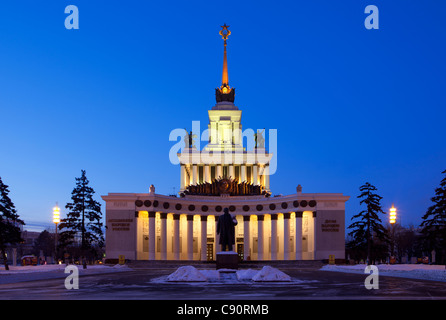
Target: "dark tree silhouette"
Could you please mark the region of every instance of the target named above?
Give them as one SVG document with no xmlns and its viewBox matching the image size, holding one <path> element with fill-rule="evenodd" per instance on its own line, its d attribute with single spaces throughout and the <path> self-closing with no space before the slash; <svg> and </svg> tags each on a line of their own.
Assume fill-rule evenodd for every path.
<svg viewBox="0 0 446 320">
<path fill-rule="evenodd" d="M 103 247 L 104 243 L 102 216 L 100 203 L 93 199 L 94 189 L 88 186 L 89 182 L 86 176 L 85 170 L 81 170 L 82 174 L 80 178 L 76 178 L 76 186 L 72 192 L 72 201 L 65 206 L 69 211 L 66 218 L 61 220 L 59 227 L 60 232 L 59 243 L 62 248 L 66 249 L 72 247 L 80 249 L 80 253 L 83 259 L 84 259 L 88 252 L 93 255 L 98 254 L 94 249 Z M 84 268 L 86 267 L 84 262 Z"/>
<path fill-rule="evenodd" d="M 15 244 L 24 241 L 21 237 L 21 230 L 20 225 L 24 225 L 24 221 L 20 220 L 16 210 L 14 204 L 11 200 L 8 195 L 10 191 L 9 190 L 7 185 L 5 185 L 0 176 L 0 249 L 3 260 L 5 266 L 5 270 L 9 270 L 6 254 L 6 244 Z"/>
<path fill-rule="evenodd" d="M 435 189 L 435 196 L 431 198 L 433 205 L 429 207 L 427 211 L 422 218 L 423 220 L 420 226 L 423 229 L 421 230 L 424 247 L 430 251 L 434 250 L 439 254 L 438 258 L 442 263 L 446 263 L 446 176 L 441 181 L 439 187 Z M 446 170 L 441 173 L 446 175 Z"/>
<path fill-rule="evenodd" d="M 39 235 L 35 241 L 33 247 L 33 254 L 37 256 L 39 255 L 40 251 L 42 251 L 44 256 L 50 256 L 54 252 L 55 240 L 55 235 L 46 230 L 43 230 Z"/>
<path fill-rule="evenodd" d="M 366 204 L 366 209 L 353 216 L 351 220 L 356 220 L 347 228 L 353 230 L 348 235 L 352 238 L 348 245 L 350 249 L 364 249 L 366 246 L 367 263 L 370 265 L 372 250 L 375 258 L 377 256 L 388 247 L 385 244 L 389 242 L 389 238 L 385 229 L 379 216 L 380 213 L 386 214 L 382 209 L 380 202 L 382 197 L 375 193 L 374 193 L 377 189 L 376 187 L 367 182 L 359 188 L 361 193 L 357 198 L 362 199 L 359 204 Z"/>
</svg>

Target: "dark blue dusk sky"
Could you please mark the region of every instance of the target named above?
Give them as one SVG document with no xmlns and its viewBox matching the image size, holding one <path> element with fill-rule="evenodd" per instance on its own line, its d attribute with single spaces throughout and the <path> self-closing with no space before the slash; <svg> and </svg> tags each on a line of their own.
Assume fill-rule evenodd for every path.
<svg viewBox="0 0 446 320">
<path fill-rule="evenodd" d="M 223 49 L 222 40 L 218 33 L 222 24 L 228 24 L 232 33 L 228 41 L 229 82 L 236 90 L 236 105 L 243 111 L 242 120 L 243 129 L 278 129 L 278 170 L 271 178 L 272 194 L 292 194 L 301 183 L 304 192 L 342 193 L 351 197 L 346 206 L 346 225 L 350 225 L 350 218 L 361 209 L 357 198 L 360 186 L 367 181 L 377 186 L 385 211 L 394 203 L 403 225 L 420 223 L 446 167 L 445 121 L 446 117 L 446 25 L 444 21 L 446 2 L 437 0 L 415 1 L 208 1 L 2 1 L 0 8 L 0 176 L 10 188 L 10 195 L 27 226 L 51 224 L 52 208 L 57 200 L 62 208 L 63 217 L 77 178 L 85 170 L 98 199 L 106 207 L 100 196 L 112 192 L 148 192 L 149 185 L 154 183 L 157 193 L 170 194 L 179 190 L 179 167 L 169 163 L 169 151 L 175 142 L 169 141 L 169 133 L 176 128 L 191 128 L 193 121 L 201 121 L 201 130 L 208 125 L 207 111 L 215 104 L 214 89 L 220 85 Z M 379 30 L 367 30 L 364 26 L 366 5 L 376 5 L 379 9 Z M 72 4 L 79 8 L 79 30 L 65 30 L 65 7 Z"/>
</svg>

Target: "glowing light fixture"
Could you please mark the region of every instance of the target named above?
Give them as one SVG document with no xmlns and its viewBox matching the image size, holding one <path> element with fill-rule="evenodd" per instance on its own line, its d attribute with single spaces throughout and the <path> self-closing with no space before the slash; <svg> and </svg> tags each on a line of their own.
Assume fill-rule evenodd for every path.
<svg viewBox="0 0 446 320">
<path fill-rule="evenodd" d="M 57 225 L 60 221 L 60 209 L 57 205 L 56 203 L 56 205 L 53 209 L 53 223 L 55 223 Z"/>
<path fill-rule="evenodd" d="M 58 204 L 56 201 L 56 205 L 53 209 L 53 223 L 55 223 L 55 257 L 57 260 L 57 251 L 58 237 L 57 226 L 60 221 L 60 207 L 59 209 Z"/>
<path fill-rule="evenodd" d="M 391 225 L 392 223 L 392 225 L 396 223 L 396 218 L 397 214 L 396 209 L 392 203 L 392 207 L 390 208 L 389 221 Z"/>
</svg>

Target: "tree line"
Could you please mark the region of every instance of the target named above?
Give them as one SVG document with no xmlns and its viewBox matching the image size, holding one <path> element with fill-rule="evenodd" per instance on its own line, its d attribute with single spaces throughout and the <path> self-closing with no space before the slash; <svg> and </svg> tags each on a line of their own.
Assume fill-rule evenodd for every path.
<svg viewBox="0 0 446 320">
<path fill-rule="evenodd" d="M 69 262 L 79 261 L 86 268 L 88 262 L 102 258 L 105 243 L 102 219 L 101 204 L 93 198 L 95 192 L 93 188 L 89 186 L 89 180 L 87 179 L 85 170 L 81 170 L 81 177 L 75 178 L 76 184 L 71 194 L 71 201 L 64 206 L 68 211 L 65 218 L 61 219 L 57 227 L 58 235 L 57 244 L 55 244 L 56 238 L 47 231 L 42 232 L 36 241 L 35 248 L 48 252 L 50 247 L 52 246 L 56 260 L 60 259 Z M 14 204 L 9 197 L 9 186 L 3 183 L 0 176 L 0 253 L 6 270 L 9 270 L 6 254 L 7 246 L 23 243 L 21 231 L 26 222 L 20 219 Z"/>
<path fill-rule="evenodd" d="M 382 197 L 376 193 L 377 189 L 376 187 L 367 182 L 359 188 L 361 193 L 357 198 L 361 198 L 360 205 L 364 205 L 364 209 L 352 217 L 353 222 L 348 227 L 350 230 L 346 243 L 346 254 L 354 260 L 364 260 L 369 264 L 379 261 L 386 260 L 390 255 L 394 256 L 398 261 L 402 261 L 403 257 L 414 257 L 427 256 L 432 259 L 435 254 L 435 262 L 441 264 L 446 263 L 446 170 L 441 173 L 445 176 L 441 181 L 439 186 L 435 190 L 435 194 L 431 199 L 432 205 L 428 207 L 422 218 L 420 226 L 416 227 L 412 226 L 406 227 L 396 224 L 387 228 L 384 227 L 380 216 L 387 214 L 383 210 L 381 204 Z"/>
</svg>

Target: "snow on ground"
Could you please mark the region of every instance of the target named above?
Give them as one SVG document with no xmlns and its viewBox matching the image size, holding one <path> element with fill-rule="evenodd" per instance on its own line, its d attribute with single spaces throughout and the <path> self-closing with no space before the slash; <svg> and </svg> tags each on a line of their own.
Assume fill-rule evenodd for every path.
<svg viewBox="0 0 446 320">
<path fill-rule="evenodd" d="M 170 282 L 206 282 L 208 281 L 213 282 L 217 281 L 230 282 L 248 281 L 263 282 L 276 282 L 291 281 L 291 277 L 277 269 L 269 266 L 265 266 L 260 270 L 247 269 L 245 270 L 237 270 L 225 269 L 213 270 L 207 269 L 199 270 L 192 266 L 183 266 L 178 268 L 175 272 L 167 276 L 166 280 Z"/>
<path fill-rule="evenodd" d="M 255 281 L 267 282 L 274 281 L 291 281 L 291 277 L 286 274 L 283 272 L 275 268 L 268 266 L 264 266 L 259 272 L 252 277 L 252 280 Z"/>
<path fill-rule="evenodd" d="M 259 271 L 260 270 L 248 269 L 244 269 L 246 270 L 241 270 L 237 271 L 237 279 L 240 280 L 251 280 Z"/>
<path fill-rule="evenodd" d="M 410 264 L 395 264 L 391 265 L 383 264 L 377 264 L 379 275 L 399 277 L 428 280 L 441 281 L 446 281 L 446 270 L 445 265 Z M 356 265 L 325 265 L 320 269 L 324 271 L 332 271 L 352 273 L 365 273 L 366 264 L 358 264 Z"/>
<path fill-rule="evenodd" d="M 66 264 L 46 264 L 48 265 L 26 266 L 9 266 L 9 270 L 5 270 L 4 265 L 0 265 L 0 284 L 11 283 L 26 281 L 50 279 L 65 278 L 71 273 L 69 272 L 65 273 Z M 103 273 L 116 272 L 131 270 L 127 265 L 117 265 L 113 266 L 105 265 L 88 265 L 86 270 L 80 265 L 76 265 L 80 275 L 87 275 Z"/>
<path fill-rule="evenodd" d="M 171 274 L 167 277 L 167 281 L 173 281 L 202 282 L 207 281 L 207 278 L 199 271 L 194 267 L 192 266 L 183 266 L 178 268 L 175 272 Z"/>
</svg>

